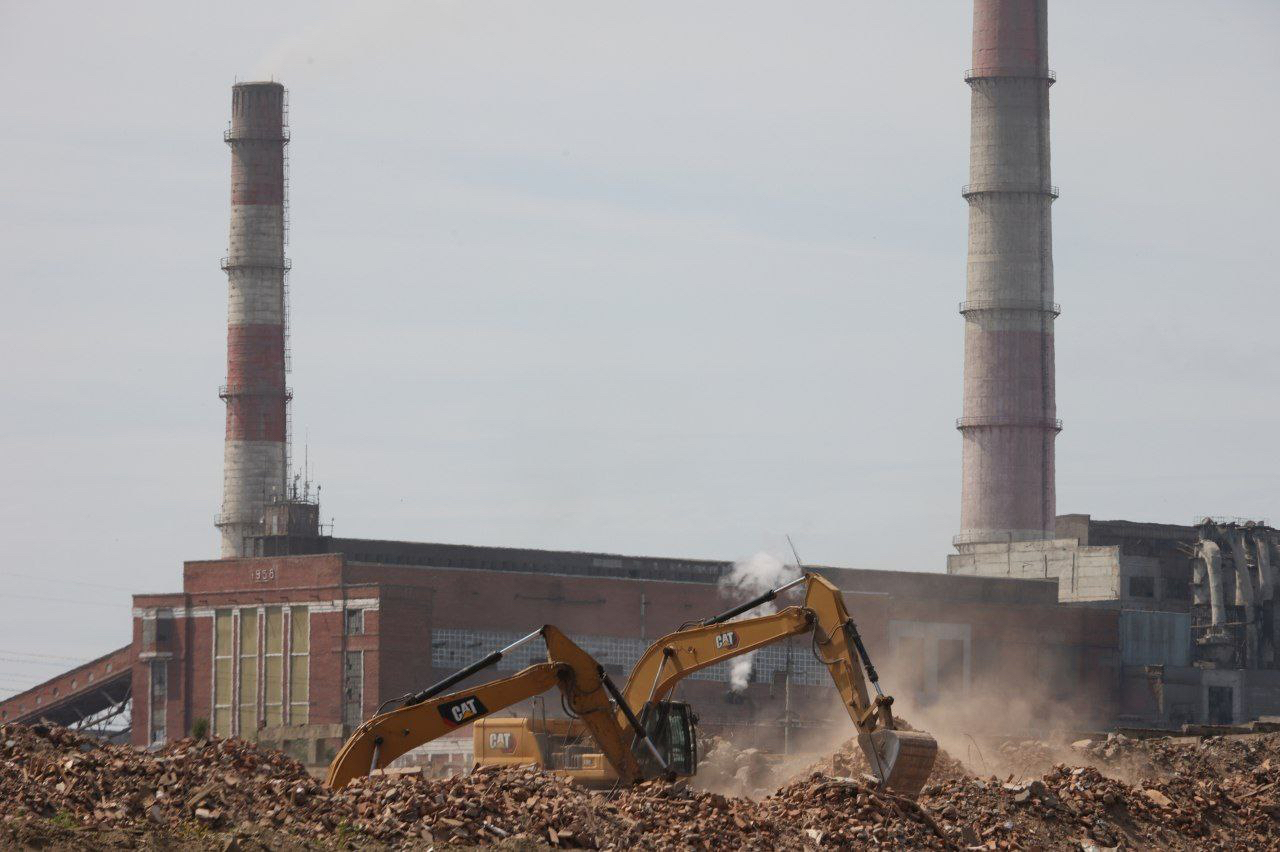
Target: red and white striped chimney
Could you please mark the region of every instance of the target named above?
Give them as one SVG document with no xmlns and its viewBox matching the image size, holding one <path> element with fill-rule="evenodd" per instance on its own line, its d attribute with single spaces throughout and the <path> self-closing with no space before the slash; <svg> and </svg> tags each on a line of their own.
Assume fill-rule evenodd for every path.
<svg viewBox="0 0 1280 852">
<path fill-rule="evenodd" d="M 232 119 L 224 137 L 231 150 L 231 214 L 228 256 L 222 261 L 229 287 L 226 384 L 219 393 L 226 403 L 223 502 L 217 525 L 221 533 L 222 557 L 251 556 L 253 536 L 262 532 L 264 502 L 284 496 L 287 473 L 287 408 L 290 396 L 285 383 L 285 276 L 289 265 L 284 256 L 285 224 L 285 181 L 284 146 L 288 142 L 284 86 L 273 82 L 236 83 L 232 91 Z"/>
</svg>

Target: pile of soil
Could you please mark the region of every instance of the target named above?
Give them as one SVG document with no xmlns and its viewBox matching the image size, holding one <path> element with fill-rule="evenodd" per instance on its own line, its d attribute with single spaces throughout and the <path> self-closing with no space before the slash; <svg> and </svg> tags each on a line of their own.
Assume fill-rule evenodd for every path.
<svg viewBox="0 0 1280 852">
<path fill-rule="evenodd" d="M 1145 760 L 1157 770 L 1150 778 L 1130 785 L 1093 767 L 1056 766 L 1032 781 L 975 777 L 945 753 L 917 803 L 878 790 L 858 773 L 856 746 L 849 742 L 822 766 L 758 800 L 696 790 L 684 783 L 651 782 L 611 793 L 592 792 L 532 767 L 481 770 L 445 780 L 398 774 L 360 779 L 339 792 L 329 791 L 291 758 L 237 739 L 182 740 L 153 752 L 107 745 L 55 726 L 0 725 L 0 847 L 89 849 L 120 848 L 273 849 L 455 848 L 744 849 L 908 848 L 913 849 L 1280 849 L 1280 737 L 1186 745 L 1163 741 L 1128 741 L 1113 749 L 1111 759 Z"/>
</svg>

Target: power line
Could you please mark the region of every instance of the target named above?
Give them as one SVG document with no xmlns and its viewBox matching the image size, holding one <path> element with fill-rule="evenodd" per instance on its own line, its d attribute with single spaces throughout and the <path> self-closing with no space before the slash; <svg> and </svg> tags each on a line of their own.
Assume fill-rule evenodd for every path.
<svg viewBox="0 0 1280 852">
<path fill-rule="evenodd" d="M 0 654 L 4 654 L 25 657 L 29 657 L 53 660 L 84 663 L 91 661 L 84 658 L 18 651 L 0 649 Z"/>
<path fill-rule="evenodd" d="M 89 581 L 59 577 L 58 584 L 67 584 L 80 585 L 92 587 L 133 593 L 134 590 L 119 586 L 107 584 L 96 583 Z M 0 571 L 0 575 L 25 579 L 44 581 L 48 580 L 47 576 L 32 575 L 18 572 L 6 571 Z"/>
<path fill-rule="evenodd" d="M 87 601 L 46 596 L 23 594 L 10 592 L 6 592 L 6 597 L 36 600 L 94 606 L 107 607 L 115 609 L 124 608 L 132 608 L 130 604 L 109 603 L 100 601 Z"/>
<path fill-rule="evenodd" d="M 23 665 L 31 665 L 48 666 L 66 669 L 66 662 L 22 659 L 14 657 L 8 657 L 0 656 L 0 661 L 5 662 Z"/>
</svg>

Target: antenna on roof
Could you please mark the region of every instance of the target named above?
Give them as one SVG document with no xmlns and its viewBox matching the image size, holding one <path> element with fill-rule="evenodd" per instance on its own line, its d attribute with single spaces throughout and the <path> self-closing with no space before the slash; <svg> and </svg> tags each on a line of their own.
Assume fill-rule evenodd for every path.
<svg viewBox="0 0 1280 852">
<path fill-rule="evenodd" d="M 786 539 L 794 558 L 797 570 L 804 574 L 804 567 L 794 545 L 790 535 L 786 534 Z"/>
</svg>

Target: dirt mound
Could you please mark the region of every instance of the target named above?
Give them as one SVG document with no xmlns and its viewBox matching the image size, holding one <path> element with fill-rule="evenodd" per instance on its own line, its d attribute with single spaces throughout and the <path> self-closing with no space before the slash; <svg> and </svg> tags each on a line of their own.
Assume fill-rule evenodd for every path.
<svg viewBox="0 0 1280 852">
<path fill-rule="evenodd" d="M 1066 744 L 1032 740 L 1008 740 L 970 749 L 964 762 L 976 776 L 1011 776 L 1015 779 L 1030 779 L 1051 771 L 1057 765 L 1096 767 L 1105 775 L 1134 784 L 1179 776 L 1201 778 L 1245 773 L 1280 764 L 1280 734 L 1198 738 L 1192 737 L 1130 738 L 1116 733 Z"/>
<path fill-rule="evenodd" d="M 710 848 L 799 849 L 813 846 L 820 835 L 846 843 L 873 838 L 917 847 L 943 841 L 931 833 L 928 819 L 916 806 L 886 798 L 863 786 L 817 778 L 787 787 L 763 803 L 690 790 L 685 784 L 649 783 L 608 796 L 577 787 L 557 776 L 531 768 L 484 770 L 440 781 L 411 776 L 366 777 L 337 792 L 327 790 L 292 759 L 239 740 L 183 740 L 152 753 L 102 744 L 57 727 L 4 725 L 0 735 L 0 845 L 79 848 L 179 845 L 214 848 L 322 848 L 345 845 L 410 847 L 445 842 L 471 845 L 496 843 L 576 848 Z"/>
<path fill-rule="evenodd" d="M 1175 775 L 1201 776 L 1245 772 L 1280 764 L 1280 734 L 1269 734 L 1246 737 L 1211 737 L 1196 741 L 1186 738 L 1135 739 L 1113 734 L 1103 739 L 1081 741 L 1073 745 L 1081 760 L 1096 761 L 1100 766 L 1128 768 L 1137 775 L 1153 777 Z"/>
<path fill-rule="evenodd" d="M 1280 849 L 1280 770 L 1268 744 L 1210 744 L 1194 759 L 1169 753 L 1159 744 L 1123 747 L 1167 760 L 1172 775 L 1132 787 L 1092 768 L 1059 766 L 1029 784 L 965 776 L 948 757 L 917 803 L 877 791 L 862 778 L 810 773 L 758 801 L 692 789 L 683 783 L 652 782 L 609 794 L 590 792 L 531 766 L 482 771 L 439 781 L 400 775 L 361 779 L 339 792 L 329 791 L 289 757 L 237 740 L 183 740 L 152 753 L 98 743 L 57 727 L 0 725 L 0 847 L 266 849 L 409 848 L 497 845 L 513 848 L 676 849 L 963 848 L 1014 849 L 1148 848 L 1201 849 Z M 840 750 L 855 761 L 856 746 L 850 743 Z"/>
<path fill-rule="evenodd" d="M 1280 849 L 1280 808 L 1271 794 L 1277 778 L 1235 777 L 1219 781 L 1185 778 L 1134 787 L 1104 776 L 1095 768 L 1059 766 L 1039 780 L 1024 784 L 1001 783 L 998 779 L 950 781 L 925 790 L 920 803 L 938 818 L 944 829 L 958 828 L 966 845 L 996 842 L 998 848 L 1077 848 L 1089 844 L 1102 848 L 1236 849 Z"/>
</svg>

